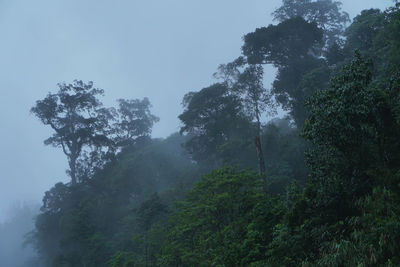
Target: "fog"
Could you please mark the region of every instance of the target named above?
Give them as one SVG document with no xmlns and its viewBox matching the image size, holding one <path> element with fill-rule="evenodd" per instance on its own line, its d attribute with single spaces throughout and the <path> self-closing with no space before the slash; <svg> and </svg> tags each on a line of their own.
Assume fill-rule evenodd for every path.
<svg viewBox="0 0 400 267">
<path fill-rule="evenodd" d="M 7 215 L 7 219 L 0 225 L 0 252 L 1 266 L 35 266 L 37 257 L 35 255 L 34 249 L 25 242 L 28 238 L 29 234 L 32 230 L 34 225 L 34 218 L 39 210 L 39 205 L 31 205 L 27 203 L 20 202 L 11 206 Z"/>
<path fill-rule="evenodd" d="M 44 146 L 43 142 L 51 133 L 50 129 L 39 122 L 29 111 L 37 99 L 42 99 L 48 92 L 57 90 L 56 84 L 60 82 L 70 82 L 76 79 L 94 82 L 95 86 L 105 90 L 103 101 L 106 106 L 114 106 L 116 99 L 148 97 L 153 105 L 152 112 L 160 118 L 153 130 L 153 137 L 164 137 L 179 130 L 178 115 L 182 112 L 181 101 L 185 93 L 198 90 L 213 83 L 212 75 L 219 64 L 229 62 L 239 55 L 243 35 L 257 28 L 272 23 L 270 14 L 281 4 L 280 0 L 222 1 L 186 1 L 182 0 L 158 1 L 108 1 L 104 0 L 74 1 L 45 0 L 41 1 L 3 0 L 0 4 L 0 30 L 2 37 L 0 44 L 1 61 L 0 68 L 0 120 L 1 124 L 0 153 L 0 222 L 6 221 L 9 208 L 16 202 L 40 203 L 43 193 L 57 182 L 70 180 L 65 173 L 67 162 L 60 149 Z M 353 17 L 362 10 L 373 7 L 383 9 L 393 4 L 391 0 L 343 0 L 343 9 Z M 270 68 L 266 78 L 272 81 L 275 72 Z"/>
</svg>

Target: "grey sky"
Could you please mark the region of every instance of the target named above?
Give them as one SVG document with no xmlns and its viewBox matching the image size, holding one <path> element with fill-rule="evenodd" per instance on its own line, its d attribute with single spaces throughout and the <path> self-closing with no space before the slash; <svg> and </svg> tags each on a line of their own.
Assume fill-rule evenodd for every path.
<svg viewBox="0 0 400 267">
<path fill-rule="evenodd" d="M 28 112 L 35 101 L 42 98 L 50 91 L 55 91 L 57 82 L 70 82 L 75 79 L 92 80 L 96 86 L 105 89 L 104 103 L 108 106 L 114 105 L 117 98 L 140 98 L 148 96 L 153 105 L 153 112 L 161 119 L 152 132 L 155 137 L 166 136 L 179 129 L 178 115 L 183 110 L 180 104 L 184 94 L 189 91 L 196 91 L 213 83 L 212 74 L 219 64 L 229 62 L 240 54 L 241 38 L 244 34 L 271 23 L 270 13 L 281 4 L 281 0 L 253 0 L 249 1 L 215 0 L 192 1 L 186 0 L 84 0 L 63 1 L 59 0 L 1 0 L 0 5 L 0 109 L 1 136 L 0 141 L 0 222 L 10 204 L 18 200 L 40 201 L 42 194 L 58 181 L 69 181 L 65 174 L 66 160 L 59 149 L 43 146 L 43 140 L 52 132 Z M 373 7 L 385 8 L 392 4 L 392 0 L 343 0 L 343 9 L 353 17 L 363 9 Z"/>
</svg>

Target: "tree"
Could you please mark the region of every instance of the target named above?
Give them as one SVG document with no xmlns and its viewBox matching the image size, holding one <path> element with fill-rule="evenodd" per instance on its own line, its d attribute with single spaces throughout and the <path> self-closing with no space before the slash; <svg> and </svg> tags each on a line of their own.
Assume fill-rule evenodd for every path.
<svg viewBox="0 0 400 267">
<path fill-rule="evenodd" d="M 387 23 L 385 16 L 385 14 L 378 9 L 370 9 L 368 10 L 363 10 L 360 15 L 356 16 L 352 24 L 346 29 L 345 33 L 346 39 L 346 43 L 345 47 L 348 53 L 353 53 L 356 49 L 366 55 L 370 55 L 374 48 L 375 43 L 377 35 L 381 32 Z"/>
<path fill-rule="evenodd" d="M 357 52 L 355 58 L 342 69 L 340 73 L 331 80 L 329 88 L 325 90 L 319 91 L 308 100 L 306 105 L 310 114 L 304 126 L 303 136 L 314 144 L 308 155 L 308 164 L 311 170 L 310 177 L 309 195 L 313 195 L 312 209 L 315 218 L 320 211 L 324 214 L 322 220 L 327 223 L 333 224 L 348 217 L 358 215 L 358 210 L 354 204 L 356 200 L 371 193 L 373 188 L 380 179 L 388 173 L 393 155 L 390 151 L 390 146 L 387 142 L 390 135 L 389 132 L 395 130 L 392 120 L 393 116 L 385 99 L 385 93 L 372 85 L 371 65 L 361 57 Z"/>
<path fill-rule="evenodd" d="M 260 174 L 265 177 L 265 166 L 264 157 L 261 144 L 261 140 L 260 136 L 261 132 L 261 115 L 269 108 L 270 113 L 273 113 L 273 103 L 270 96 L 267 92 L 263 85 L 263 67 L 260 65 L 249 65 L 239 76 L 237 82 L 234 87 L 234 90 L 241 95 L 248 115 L 255 123 L 255 129 L 254 142 L 256 149 Z"/>
<path fill-rule="evenodd" d="M 328 48 L 336 42 L 340 42 L 340 38 L 344 31 L 347 23 L 350 22 L 349 14 L 341 10 L 342 3 L 340 1 L 326 0 L 283 0 L 282 6 L 273 12 L 274 19 L 280 22 L 298 17 L 300 17 L 309 22 L 315 22 L 324 32 L 324 42 Z"/>
<path fill-rule="evenodd" d="M 247 59 L 248 63 L 253 64 L 273 64 L 277 69 L 287 67 L 300 60 L 305 60 L 309 57 L 317 56 L 321 53 L 323 32 L 315 22 L 308 22 L 300 17 L 296 17 L 285 20 L 277 25 L 270 25 L 267 27 L 257 28 L 254 32 L 244 35 L 244 43 L 242 47 L 243 54 Z"/>
<path fill-rule="evenodd" d="M 170 232 L 170 237 L 164 248 L 161 262 L 161 266 L 250 266 L 250 262 L 254 261 L 254 255 L 249 255 L 249 251 L 255 248 L 245 242 L 249 230 L 246 225 L 251 222 L 259 211 L 254 209 L 263 199 L 262 182 L 256 174 L 246 171 L 238 172 L 231 168 L 227 168 L 214 171 L 202 178 L 187 195 L 186 199 L 177 205 L 177 211 L 173 216 L 173 226 Z"/>
<path fill-rule="evenodd" d="M 121 99 L 118 100 L 119 106 L 117 115 L 118 119 L 114 126 L 117 134 L 116 142 L 119 146 L 128 145 L 134 144 L 135 140 L 139 138 L 148 137 L 151 133 L 152 127 L 155 122 L 159 121 L 159 118 L 151 114 L 150 110 L 151 106 L 150 102 L 147 97 L 142 100 L 136 99 L 129 100 Z"/>
<path fill-rule="evenodd" d="M 31 234 L 35 247 L 47 266 L 110 266 L 112 261 L 117 266 L 124 266 L 118 260 L 133 261 L 135 265 L 144 265 L 146 260 L 144 248 L 148 249 L 147 259 L 152 261 L 149 266 L 153 266 L 153 262 L 163 243 L 162 228 L 168 224 L 166 217 L 174 199 L 183 199 L 183 188 L 187 188 L 190 179 L 195 180 L 197 176 L 195 166 L 180 145 L 185 139 L 179 133 L 165 139 L 155 139 L 148 143 L 142 144 L 135 144 L 120 152 L 117 157 L 104 168 L 98 170 L 90 180 L 79 183 L 75 186 L 59 183 L 45 193 L 41 213 L 36 220 L 36 230 Z M 158 196 L 152 193 L 160 192 Z"/>
<path fill-rule="evenodd" d="M 282 105 L 283 109 L 288 110 L 295 121 L 297 126 L 302 127 L 305 112 L 303 106 L 305 97 L 304 91 L 298 88 L 304 75 L 312 70 L 320 67 L 324 65 L 324 61 L 319 58 L 321 54 L 323 31 L 318 28 L 316 23 L 309 23 L 299 16 L 285 21 L 277 25 L 272 25 L 257 29 L 253 32 L 245 35 L 242 50 L 243 54 L 247 59 L 250 64 L 272 64 L 279 69 L 271 91 L 278 103 Z"/>
<path fill-rule="evenodd" d="M 360 159 L 365 156 L 363 149 L 363 145 L 374 139 L 376 135 L 379 125 L 378 115 L 382 108 L 382 103 L 383 99 L 379 96 L 379 91 L 370 87 L 372 76 L 370 69 L 370 64 L 362 59 L 359 53 L 356 53 L 354 60 L 349 64 L 345 66 L 341 72 L 331 80 L 328 90 L 319 91 L 310 98 L 307 104 L 310 114 L 306 122 L 303 134 L 316 145 L 335 148 L 351 161 Z"/>
<path fill-rule="evenodd" d="M 191 92 L 185 95 L 183 100 L 184 112 L 179 117 L 183 124 L 180 131 L 182 133 L 187 133 L 190 138 L 185 144 L 186 148 L 195 160 L 206 162 L 209 164 L 219 164 L 219 149 L 229 141 L 237 137 L 241 139 L 248 134 L 248 119 L 243 112 L 243 107 L 238 97 L 231 93 L 226 83 L 218 83 L 205 88 L 198 92 Z"/>
<path fill-rule="evenodd" d="M 240 57 L 234 61 L 234 62 L 219 66 L 219 72 L 214 76 L 224 78 L 226 84 L 231 84 L 230 90 L 240 101 L 246 115 L 253 124 L 254 122 L 254 142 L 257 154 L 258 164 L 260 174 L 265 177 L 265 165 L 260 136 L 261 132 L 261 117 L 267 110 L 269 114 L 275 113 L 274 105 L 271 96 L 264 86 L 263 83 L 263 77 L 264 71 L 262 65 L 258 64 L 247 64 L 247 59 Z"/>
<path fill-rule="evenodd" d="M 295 121 L 298 128 L 301 129 L 303 126 L 305 121 L 309 114 L 307 110 L 304 106 L 304 104 L 307 100 L 310 97 L 316 92 L 320 90 L 324 90 L 328 88 L 329 82 L 332 72 L 332 70 L 326 65 L 322 65 L 322 66 L 314 69 L 306 73 L 302 76 L 300 81 L 297 87 L 295 92 L 293 92 L 293 96 L 296 96 L 291 99 L 291 112 L 292 116 Z"/>
<path fill-rule="evenodd" d="M 273 195 L 285 192 L 285 188 L 291 183 L 295 181 L 300 184 L 304 184 L 308 173 L 305 163 L 304 153 L 307 146 L 303 139 L 299 136 L 299 132 L 287 118 L 282 119 L 276 118 L 267 123 L 263 128 L 261 137 L 263 141 L 263 149 L 268 179 L 268 191 Z"/>
<path fill-rule="evenodd" d="M 345 30 L 346 42 L 343 49 L 347 57 L 350 57 L 355 50 L 359 50 L 362 55 L 372 60 L 374 64 L 373 74 L 376 75 L 378 80 L 383 81 L 389 79 L 392 75 L 400 70 L 399 65 L 400 67 L 400 33 L 400 14 L 399 3 L 397 3 L 395 7 L 392 7 L 383 12 L 378 9 L 371 9 L 362 11 L 359 15 L 354 18 L 354 22 Z M 381 86 L 385 86 L 383 83 Z"/>
<path fill-rule="evenodd" d="M 136 222 L 138 226 L 142 232 L 138 241 L 140 247 L 142 247 L 141 251 L 137 254 L 141 254 L 143 259 L 142 261 L 145 266 L 154 266 L 156 259 L 156 252 L 160 250 L 160 243 L 155 242 L 151 242 L 151 228 L 156 226 L 157 222 L 164 221 L 166 220 L 166 216 L 168 213 L 167 206 L 164 204 L 156 192 L 147 200 L 143 202 L 137 211 L 137 218 Z"/>
<path fill-rule="evenodd" d="M 104 90 L 93 87 L 93 82 L 83 83 L 85 82 L 76 80 L 71 84 L 62 83 L 58 84 L 59 89 L 57 93 L 50 93 L 42 100 L 37 101 L 35 106 L 31 108 L 31 112 L 39 118 L 43 124 L 48 125 L 54 130 L 54 134 L 43 142 L 47 145 L 52 145 L 56 147 L 61 147 L 68 159 L 69 167 L 68 173 L 71 178 L 71 182 L 73 185 L 77 183 L 78 161 L 82 155 L 85 148 L 98 148 L 112 144 L 108 136 L 110 129 L 109 121 L 113 118 L 111 112 L 103 107 L 97 96 L 103 95 Z"/>
</svg>

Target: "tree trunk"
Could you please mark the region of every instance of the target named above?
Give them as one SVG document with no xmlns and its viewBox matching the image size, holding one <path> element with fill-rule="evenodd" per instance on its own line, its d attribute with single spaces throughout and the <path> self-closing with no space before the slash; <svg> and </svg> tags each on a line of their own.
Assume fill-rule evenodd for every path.
<svg viewBox="0 0 400 267">
<path fill-rule="evenodd" d="M 71 156 L 69 163 L 70 169 L 71 183 L 72 185 L 76 185 L 77 181 L 76 176 L 76 162 L 77 158 L 75 156 Z"/>
<path fill-rule="evenodd" d="M 261 130 L 260 113 L 258 105 L 256 104 L 255 108 L 256 114 L 255 112 L 256 118 L 256 135 L 254 141 L 256 149 L 258 161 L 259 168 L 259 172 L 261 176 L 265 179 L 265 164 L 262 149 L 261 144 L 261 140 L 260 136 Z"/>
<path fill-rule="evenodd" d="M 259 168 L 259 172 L 261 176 L 265 179 L 265 164 L 262 150 L 260 138 L 260 135 L 257 135 L 254 140 L 255 145 L 257 154 Z"/>
</svg>

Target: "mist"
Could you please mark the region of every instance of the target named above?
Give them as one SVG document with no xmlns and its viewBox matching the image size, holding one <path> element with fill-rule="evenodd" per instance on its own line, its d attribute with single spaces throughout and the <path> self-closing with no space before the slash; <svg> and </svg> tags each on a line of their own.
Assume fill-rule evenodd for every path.
<svg viewBox="0 0 400 267">
<path fill-rule="evenodd" d="M 39 205 L 34 205 L 26 203 L 15 203 L 10 209 L 6 220 L 0 224 L 0 250 L 1 266 L 37 266 L 38 259 L 35 251 L 31 244 L 27 243 L 28 237 L 34 226 L 34 221 L 39 211 Z"/>
<path fill-rule="evenodd" d="M 256 0 L 249 3 L 241 1 L 201 1 L 196 2 L 179 0 L 163 1 L 131 1 L 125 0 L 114 2 L 104 0 L 94 1 L 49 1 L 4 0 L 0 4 L 0 31 L 2 35 L 0 50 L 2 61 L 0 65 L 0 120 L 2 127 L 0 142 L 0 167 L 3 171 L 0 177 L 0 259 L 6 257 L 7 266 L 22 266 L 23 261 L 35 261 L 32 247 L 22 248 L 24 234 L 33 230 L 35 217 L 45 192 L 59 182 L 67 183 L 71 180 L 67 174 L 68 162 L 61 149 L 44 145 L 43 141 L 54 132 L 41 123 L 30 111 L 36 101 L 42 99 L 50 92 L 56 92 L 58 83 L 70 83 L 74 80 L 93 81 L 95 87 L 104 89 L 105 94 L 101 99 L 105 107 L 116 107 L 118 99 L 142 99 L 147 96 L 151 103 L 151 113 L 161 119 L 153 127 L 151 137 L 162 141 L 180 130 L 184 123 L 177 117 L 183 112 L 182 99 L 186 93 L 197 91 L 216 82 L 213 76 L 218 66 L 232 61 L 240 55 L 244 35 L 258 28 L 274 24 L 271 13 L 283 3 L 279 0 L 267 1 Z M 343 0 L 342 8 L 353 18 L 363 10 L 373 8 L 384 10 L 394 4 L 392 0 L 378 1 L 371 0 L 357 1 Z M 277 70 L 270 64 L 265 67 L 264 82 L 267 88 L 271 87 Z M 185 176 L 186 172 L 176 167 L 171 175 Z M 166 155 L 176 154 L 180 144 L 170 150 Z M 189 169 L 190 162 L 180 158 L 180 162 Z M 170 186 L 169 182 L 164 181 L 156 188 Z M 20 262 L 12 262 L 12 258 L 19 253 L 24 257 L 14 257 Z M 29 203 L 23 207 L 12 203 Z M 10 210 L 14 210 L 14 214 L 10 216 Z"/>
</svg>

